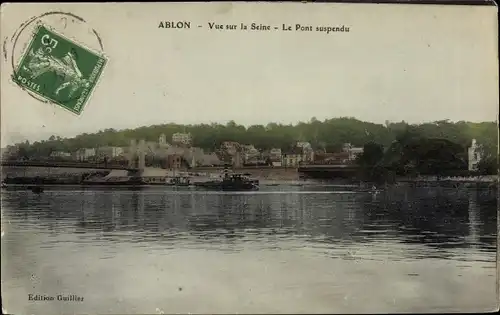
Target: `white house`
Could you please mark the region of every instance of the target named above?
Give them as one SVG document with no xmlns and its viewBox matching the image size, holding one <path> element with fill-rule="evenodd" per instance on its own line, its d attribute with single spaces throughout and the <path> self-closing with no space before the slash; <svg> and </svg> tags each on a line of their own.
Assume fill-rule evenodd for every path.
<svg viewBox="0 0 500 315">
<path fill-rule="evenodd" d="M 109 146 L 105 147 L 101 147 L 97 149 L 97 155 L 100 156 L 111 158 L 119 156 L 123 154 L 124 153 L 124 149 L 121 147 L 116 147 Z"/>
<path fill-rule="evenodd" d="M 355 147 L 350 143 L 345 143 L 343 147 L 343 151 L 349 153 L 349 157 L 348 159 L 352 161 L 356 159 L 359 155 L 363 153 L 364 149 L 363 147 Z"/>
<path fill-rule="evenodd" d="M 82 149 L 78 149 L 75 153 L 75 159 L 79 161 L 85 161 L 89 159 L 91 157 L 96 156 L 96 149 L 94 148 L 80 148 Z"/>
<path fill-rule="evenodd" d="M 303 161 L 304 161 L 304 155 L 299 153 L 299 154 L 296 153 L 293 153 L 284 155 L 283 154 L 281 166 L 288 167 L 298 167 L 299 164 Z"/>
<path fill-rule="evenodd" d="M 71 157 L 71 153 L 62 151 L 54 151 L 52 152 L 51 152 L 50 156 L 53 157 L 65 158 L 69 158 Z"/>
<path fill-rule="evenodd" d="M 170 145 L 167 141 L 166 135 L 165 134 L 161 134 L 159 137 L 158 144 L 160 148 L 165 148 L 170 146 Z"/>
<path fill-rule="evenodd" d="M 191 134 L 189 133 L 174 133 L 172 136 L 172 142 L 176 144 L 190 145 L 192 140 Z"/>
<path fill-rule="evenodd" d="M 308 142 L 304 142 L 300 141 L 296 143 L 296 145 L 298 148 L 307 149 L 312 149 L 312 147 L 310 143 Z"/>
<path fill-rule="evenodd" d="M 230 141 L 224 141 L 221 145 L 221 150 L 232 156 L 234 155 L 241 150 L 241 146 L 238 142 Z"/>
<path fill-rule="evenodd" d="M 302 154 L 301 161 L 308 162 L 313 162 L 314 160 L 314 156 L 315 154 L 313 149 L 310 143 L 308 142 L 297 142 L 296 145 L 296 147 L 300 149 Z"/>
<path fill-rule="evenodd" d="M 306 156 L 303 151 L 303 148 L 296 146 L 291 150 L 283 154 L 282 155 L 282 166 L 287 167 L 298 167 L 301 162 L 307 161 Z"/>
<path fill-rule="evenodd" d="M 243 145 L 241 146 L 244 154 L 244 160 L 247 161 L 258 158 L 260 154 L 259 150 L 258 150 L 253 146 L 255 145 Z"/>
<path fill-rule="evenodd" d="M 471 145 L 468 149 L 468 167 L 469 171 L 472 171 L 477 170 L 478 163 L 479 163 L 482 157 L 481 150 L 481 146 L 477 144 L 476 139 L 473 139 Z"/>
<path fill-rule="evenodd" d="M 282 155 L 282 151 L 281 148 L 272 148 L 270 151 L 270 155 L 273 156 L 280 156 Z"/>
</svg>

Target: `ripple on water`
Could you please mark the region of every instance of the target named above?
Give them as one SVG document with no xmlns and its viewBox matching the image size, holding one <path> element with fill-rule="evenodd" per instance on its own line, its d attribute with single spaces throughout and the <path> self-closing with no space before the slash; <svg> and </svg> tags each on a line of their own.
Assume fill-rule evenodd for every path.
<svg viewBox="0 0 500 315">
<path fill-rule="evenodd" d="M 421 297 L 428 308 L 454 310 L 459 302 L 464 307 L 496 303 L 486 290 L 495 286 L 496 205 L 485 202 L 467 191 L 460 197 L 434 194 L 430 197 L 416 190 L 405 196 L 375 199 L 370 196 L 338 191 L 322 191 L 318 187 L 293 188 L 297 191 L 262 191 L 258 193 L 238 193 L 170 192 L 159 190 L 147 192 L 60 192 L 34 198 L 22 193 L 2 194 L 2 229 L 6 232 L 1 241 L 7 288 L 22 288 L 24 282 L 36 271 L 41 283 L 59 289 L 44 270 L 61 277 L 68 290 L 86 290 L 87 295 L 105 297 L 110 302 L 125 297 L 141 312 L 148 312 L 147 306 L 165 303 L 165 291 L 183 286 L 182 295 L 175 295 L 178 302 L 181 296 L 186 306 L 178 308 L 179 313 L 193 311 L 188 305 L 224 304 L 229 299 L 254 301 L 262 307 L 265 297 L 272 298 L 275 307 L 282 310 L 291 305 L 326 310 L 345 305 L 354 313 L 363 311 L 358 305 L 368 304 L 383 312 L 414 310 L 415 296 Z M 102 302 L 96 312 L 102 313 L 114 306 L 109 302 Z M 138 293 L 147 300 L 143 305 L 137 297 Z M 187 296 L 199 296 L 195 303 Z M 392 298 L 397 298 L 398 303 L 392 305 Z"/>
</svg>

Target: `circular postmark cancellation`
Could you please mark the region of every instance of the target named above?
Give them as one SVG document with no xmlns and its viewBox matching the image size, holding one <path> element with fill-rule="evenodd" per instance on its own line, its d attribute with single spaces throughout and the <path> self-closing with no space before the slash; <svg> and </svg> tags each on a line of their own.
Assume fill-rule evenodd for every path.
<svg viewBox="0 0 500 315">
<path fill-rule="evenodd" d="M 77 115 L 81 114 L 100 78 L 107 63 L 108 58 L 104 55 L 102 42 L 98 34 L 94 29 L 90 28 L 84 19 L 71 13 L 53 11 L 45 13 L 30 19 L 23 23 L 11 37 L 10 60 L 12 68 L 12 81 L 33 97 L 42 102 L 55 104 Z M 5 46 L 7 42 L 4 42 L 4 57 L 8 59 Z"/>
</svg>

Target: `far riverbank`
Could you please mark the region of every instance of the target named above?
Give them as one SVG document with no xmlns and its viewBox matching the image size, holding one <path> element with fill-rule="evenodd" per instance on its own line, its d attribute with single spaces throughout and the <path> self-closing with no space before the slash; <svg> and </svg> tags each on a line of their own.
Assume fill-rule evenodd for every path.
<svg viewBox="0 0 500 315">
<path fill-rule="evenodd" d="M 261 181 L 274 183 L 283 182 L 335 182 L 345 182 L 358 183 L 361 181 L 336 178 L 328 179 L 321 179 L 307 178 L 307 180 L 294 168 L 282 168 L 261 167 L 257 168 L 244 168 L 235 170 L 235 172 L 248 174 L 252 177 Z M 10 167 L 3 167 L 1 171 L 2 182 L 6 177 L 11 178 L 20 177 L 32 178 L 37 177 L 51 179 L 69 179 L 76 180 L 87 174 L 96 172 L 105 173 L 109 171 L 86 169 L 56 168 L 32 168 Z M 487 176 L 453 177 L 421 176 L 414 178 L 400 177 L 396 178 L 396 183 L 401 184 L 427 184 L 432 182 L 437 183 L 494 183 L 498 181 L 498 175 L 485 175 Z M 153 177 L 172 176 L 182 174 L 190 176 L 205 176 L 212 177 L 221 174 L 222 169 L 218 168 L 211 169 L 205 168 L 181 171 L 177 171 L 157 168 L 145 168 L 144 177 Z M 119 172 L 121 176 L 127 176 L 126 171 L 113 171 L 114 173 Z"/>
</svg>

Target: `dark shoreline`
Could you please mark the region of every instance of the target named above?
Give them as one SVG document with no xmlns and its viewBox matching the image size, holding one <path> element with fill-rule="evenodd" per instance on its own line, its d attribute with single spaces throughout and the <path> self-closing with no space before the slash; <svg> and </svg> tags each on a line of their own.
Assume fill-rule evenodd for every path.
<svg viewBox="0 0 500 315">
<path fill-rule="evenodd" d="M 329 186 L 350 187 L 358 189 L 370 189 L 374 186 L 379 188 L 396 187 L 419 188 L 466 188 L 489 189 L 496 189 L 498 186 L 498 181 L 486 181 L 467 179 L 460 180 L 446 179 L 440 180 L 418 179 L 402 179 L 397 181 L 393 184 L 385 184 L 379 185 L 364 181 L 326 180 L 316 180 L 312 179 L 302 180 L 278 179 L 279 180 L 267 179 L 261 179 L 261 186 L 267 187 L 278 186 L 299 186 L 320 185 Z M 44 177 L 30 178 L 26 176 L 21 178 L 13 178 L 2 181 L 2 188 L 7 189 L 21 190 L 26 189 L 30 190 L 34 187 L 56 188 L 105 189 L 138 189 L 154 187 L 161 188 L 175 187 L 182 187 L 182 185 L 178 185 L 155 183 L 122 183 L 116 182 L 106 183 L 94 182 L 90 183 L 75 179 L 63 179 Z"/>
</svg>

